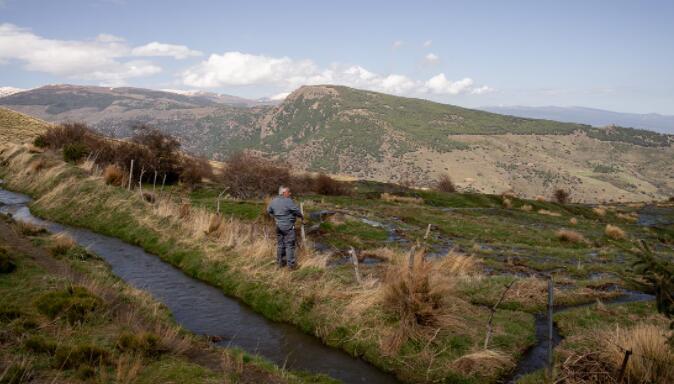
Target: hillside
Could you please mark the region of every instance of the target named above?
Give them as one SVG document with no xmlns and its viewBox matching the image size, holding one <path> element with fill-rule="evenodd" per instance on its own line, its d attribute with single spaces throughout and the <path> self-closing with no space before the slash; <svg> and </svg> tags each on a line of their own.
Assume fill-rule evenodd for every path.
<svg viewBox="0 0 674 384">
<path fill-rule="evenodd" d="M 30 142 L 38 134 L 45 130 L 50 124 L 35 118 L 0 107 L 0 138 L 4 144 L 4 142 Z"/>
<path fill-rule="evenodd" d="M 118 137 L 128 136 L 134 123 L 148 123 L 178 137 L 186 150 L 220 160 L 236 150 L 253 149 L 290 162 L 295 168 L 327 172 L 374 180 L 410 183 L 420 186 L 430 186 L 440 175 L 448 173 L 462 189 L 490 193 L 499 193 L 511 189 L 523 196 L 550 195 L 556 187 L 571 190 L 574 200 L 592 202 L 607 200 L 640 201 L 665 198 L 674 194 L 674 137 L 649 131 L 617 127 L 598 128 L 587 125 L 514 117 L 416 99 L 400 97 L 339 86 L 307 86 L 299 88 L 277 106 L 254 104 L 222 104 L 204 94 L 182 95 L 176 93 L 127 88 L 48 86 L 1 98 L 0 104 L 51 121 L 82 120 L 104 133 Z"/>
</svg>

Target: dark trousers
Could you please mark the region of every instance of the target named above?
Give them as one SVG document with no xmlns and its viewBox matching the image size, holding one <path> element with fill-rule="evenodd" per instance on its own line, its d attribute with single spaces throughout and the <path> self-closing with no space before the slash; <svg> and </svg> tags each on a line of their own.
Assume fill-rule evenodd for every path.
<svg viewBox="0 0 674 384">
<path fill-rule="evenodd" d="M 284 266 L 295 267 L 296 262 L 295 257 L 296 234 L 294 227 L 287 230 L 283 230 L 277 227 L 276 229 L 277 239 L 277 264 L 280 266 Z"/>
</svg>

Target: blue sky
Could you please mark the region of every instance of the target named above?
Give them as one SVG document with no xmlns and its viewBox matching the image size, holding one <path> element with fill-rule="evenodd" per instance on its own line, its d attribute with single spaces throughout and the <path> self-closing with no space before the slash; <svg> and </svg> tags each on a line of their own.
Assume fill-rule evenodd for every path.
<svg viewBox="0 0 674 384">
<path fill-rule="evenodd" d="M 51 83 L 126 85 L 159 89 L 206 90 L 250 97 L 279 97 L 303 84 L 334 83 L 472 107 L 487 105 L 577 105 L 629 112 L 674 114 L 674 1 L 331 1 L 250 1 L 246 2 L 97 0 L 81 1 L 0 0 L 0 86 L 29 88 Z"/>
</svg>

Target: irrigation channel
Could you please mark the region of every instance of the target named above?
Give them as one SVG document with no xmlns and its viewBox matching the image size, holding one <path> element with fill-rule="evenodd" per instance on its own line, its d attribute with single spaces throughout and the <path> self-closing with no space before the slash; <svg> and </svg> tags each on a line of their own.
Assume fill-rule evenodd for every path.
<svg viewBox="0 0 674 384">
<path fill-rule="evenodd" d="M 354 358 L 342 351 L 326 346 L 313 336 L 303 333 L 291 325 L 273 322 L 256 313 L 237 300 L 226 296 L 218 289 L 188 276 L 178 269 L 136 246 L 125 243 L 118 239 L 98 234 L 88 230 L 68 226 L 40 219 L 32 215 L 27 205 L 31 201 L 30 197 L 0 188 L 0 213 L 10 213 L 16 220 L 28 222 L 44 227 L 52 233 L 66 232 L 79 244 L 102 258 L 112 267 L 112 272 L 134 287 L 147 291 L 168 307 L 177 323 L 194 333 L 218 337 L 220 346 L 237 346 L 250 353 L 259 355 L 287 368 L 325 374 L 347 383 L 398 383 L 395 377 L 380 370 L 361 359 Z"/>
</svg>

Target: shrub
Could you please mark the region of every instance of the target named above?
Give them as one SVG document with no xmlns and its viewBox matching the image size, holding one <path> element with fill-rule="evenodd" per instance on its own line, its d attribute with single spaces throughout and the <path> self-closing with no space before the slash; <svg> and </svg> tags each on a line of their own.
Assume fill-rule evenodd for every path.
<svg viewBox="0 0 674 384">
<path fill-rule="evenodd" d="M 103 178 L 107 185 L 108 184 L 118 186 L 123 186 L 124 184 L 126 174 L 121 167 L 115 164 L 111 164 L 106 166 L 103 172 Z"/>
<path fill-rule="evenodd" d="M 336 180 L 325 174 L 321 173 L 315 178 L 314 188 L 314 192 L 323 195 L 331 195 L 335 196 L 340 195 L 344 195 L 348 193 L 348 191 L 344 184 Z"/>
<path fill-rule="evenodd" d="M 34 146 L 40 148 L 44 148 L 48 146 L 49 144 L 43 135 L 39 135 L 34 139 L 33 144 Z"/>
<path fill-rule="evenodd" d="M 53 256 L 61 256 L 66 254 L 73 248 L 77 245 L 74 239 L 65 233 L 60 233 L 52 237 L 52 241 L 48 248 L 50 252 Z"/>
<path fill-rule="evenodd" d="M 579 232 L 565 229 L 561 229 L 556 232 L 557 238 L 561 241 L 565 242 L 576 243 L 586 243 L 587 241 L 583 235 Z"/>
<path fill-rule="evenodd" d="M 607 212 L 605 208 L 601 207 L 595 207 L 591 210 L 598 216 L 603 217 L 605 216 Z"/>
<path fill-rule="evenodd" d="M 559 203 L 560 204 L 565 204 L 569 202 L 570 195 L 568 191 L 565 190 L 560 188 L 560 189 L 555 190 L 553 196 L 555 201 Z"/>
<path fill-rule="evenodd" d="M 270 161 L 256 156 L 247 152 L 238 152 L 228 157 L 223 174 L 223 183 L 228 189 L 231 195 L 238 198 L 260 198 L 266 195 L 275 195 L 280 185 L 288 185 L 291 180 L 289 165 L 275 164 Z"/>
<path fill-rule="evenodd" d="M 103 301 L 98 297 L 89 292 L 86 288 L 77 286 L 70 286 L 67 289 L 44 294 L 35 301 L 35 305 L 39 312 L 53 319 L 59 316 L 64 316 L 70 324 L 82 323 L 89 317 L 91 313 L 103 307 Z"/>
<path fill-rule="evenodd" d="M 85 144 L 78 142 L 67 144 L 63 147 L 63 157 L 64 161 L 71 162 L 77 162 L 89 153 L 89 148 Z"/>
<path fill-rule="evenodd" d="M 184 157 L 181 163 L 180 174 L 179 178 L 181 182 L 193 188 L 197 184 L 202 182 L 203 179 L 208 178 L 213 178 L 213 172 L 210 164 L 206 159 L 200 158 L 192 158 Z"/>
<path fill-rule="evenodd" d="M 59 346 L 55 352 L 54 361 L 54 366 L 58 368 L 69 369 L 76 368 L 83 364 L 98 366 L 99 365 L 108 363 L 111 353 L 106 349 L 98 346 L 87 344 L 80 344 L 73 346 Z"/>
<path fill-rule="evenodd" d="M 606 225 L 605 232 L 606 236 L 607 236 L 615 240 L 619 240 L 624 239 L 626 238 L 626 234 L 622 229 L 617 226 L 609 224 Z"/>
<path fill-rule="evenodd" d="M 445 174 L 440 177 L 437 181 L 435 185 L 435 188 L 437 191 L 451 193 L 456 191 L 455 185 L 454 184 L 449 176 Z"/>
<path fill-rule="evenodd" d="M 16 268 L 16 264 L 14 262 L 10 257 L 7 252 L 4 248 L 0 248 L 0 273 L 9 273 L 13 272 Z"/>
<path fill-rule="evenodd" d="M 84 123 L 71 122 L 67 123 L 64 123 L 57 126 L 51 127 L 44 133 L 40 135 L 34 140 L 34 144 L 39 147 L 48 147 L 54 149 L 62 148 L 68 144 L 85 142 L 95 135 Z"/>
</svg>

